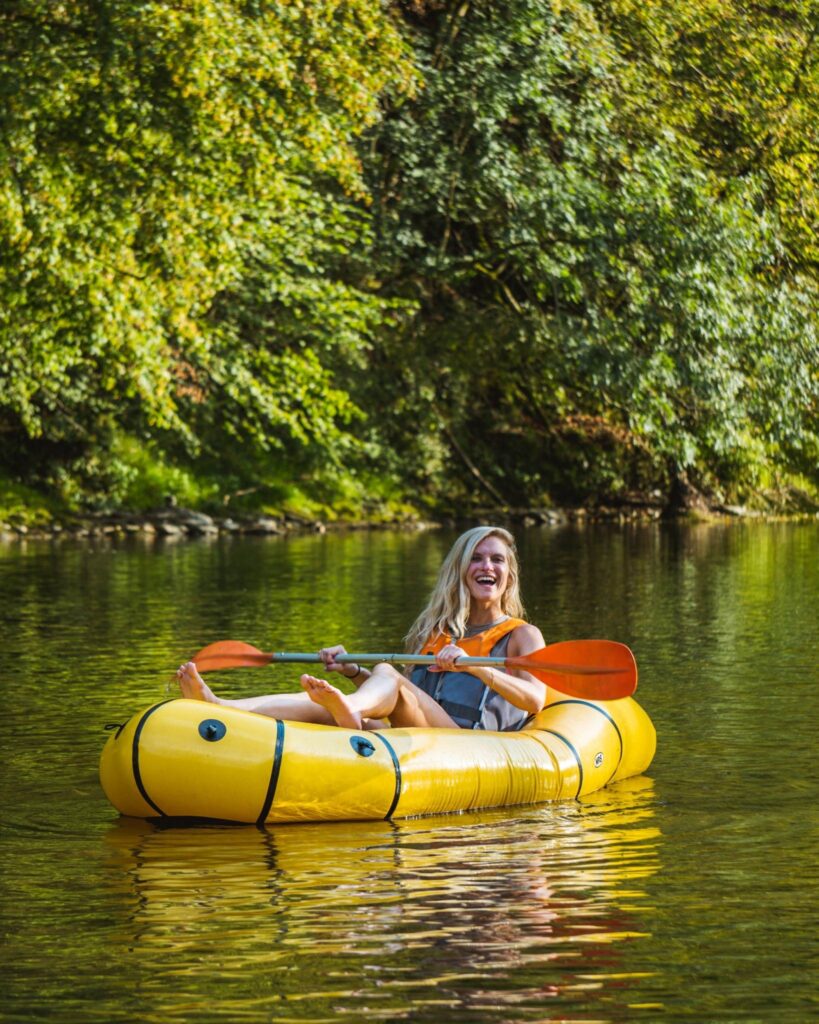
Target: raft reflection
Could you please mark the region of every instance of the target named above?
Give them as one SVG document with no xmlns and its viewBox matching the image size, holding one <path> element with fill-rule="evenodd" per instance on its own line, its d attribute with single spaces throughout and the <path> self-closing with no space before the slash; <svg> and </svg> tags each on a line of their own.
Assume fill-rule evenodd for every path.
<svg viewBox="0 0 819 1024">
<path fill-rule="evenodd" d="M 630 952 L 627 969 L 621 958 L 622 940 L 640 938 L 647 905 L 639 883 L 657 870 L 659 832 L 653 824 L 651 781 L 639 777 L 595 794 L 579 803 L 400 821 L 277 826 L 264 832 L 250 827 L 164 829 L 124 818 L 108 835 L 113 860 L 110 878 L 121 894 L 120 942 L 143 962 L 145 983 L 140 990 L 142 1019 L 183 1020 L 195 1012 L 198 1019 L 328 1020 L 335 1014 L 369 1012 L 378 1019 L 432 1020 L 456 1010 L 472 1019 L 544 1020 L 576 1004 L 600 1006 L 600 1021 L 610 1021 L 635 1001 L 640 976 Z"/>
</svg>

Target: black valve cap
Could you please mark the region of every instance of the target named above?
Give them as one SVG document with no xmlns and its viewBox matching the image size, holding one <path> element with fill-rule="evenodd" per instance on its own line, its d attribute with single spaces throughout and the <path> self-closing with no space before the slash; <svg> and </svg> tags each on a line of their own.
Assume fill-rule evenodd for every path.
<svg viewBox="0 0 819 1024">
<path fill-rule="evenodd" d="M 375 751 L 375 745 L 368 739 L 361 736 L 354 736 L 350 738 L 350 743 L 356 753 L 364 757 L 370 757 Z"/>
<path fill-rule="evenodd" d="M 225 724 L 218 720 L 212 719 L 208 719 L 201 722 L 198 730 L 201 736 L 207 741 L 214 742 L 223 738 L 227 730 Z"/>
</svg>

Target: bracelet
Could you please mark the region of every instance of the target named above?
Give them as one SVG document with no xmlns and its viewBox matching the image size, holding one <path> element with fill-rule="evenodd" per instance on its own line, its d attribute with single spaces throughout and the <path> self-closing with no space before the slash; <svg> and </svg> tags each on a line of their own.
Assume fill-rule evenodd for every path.
<svg viewBox="0 0 819 1024">
<path fill-rule="evenodd" d="M 348 679 L 352 681 L 362 674 L 362 669 L 359 663 L 356 666 L 356 672 L 352 675 L 347 675 L 345 674 Z"/>
</svg>

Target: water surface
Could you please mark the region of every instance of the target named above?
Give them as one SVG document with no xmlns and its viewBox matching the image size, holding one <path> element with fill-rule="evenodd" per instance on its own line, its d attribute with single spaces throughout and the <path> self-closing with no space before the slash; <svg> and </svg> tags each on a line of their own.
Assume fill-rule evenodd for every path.
<svg viewBox="0 0 819 1024">
<path fill-rule="evenodd" d="M 658 726 L 658 754 L 648 774 L 575 802 L 405 821 L 232 828 L 165 829 L 116 816 L 99 789 L 96 770 L 105 727 L 166 696 L 173 669 L 194 650 L 216 639 L 245 639 L 267 649 L 312 649 L 337 639 L 359 650 L 396 650 L 453 538 L 451 533 L 377 533 L 165 543 L 138 540 L 14 544 L 0 548 L 0 614 L 3 622 L 0 874 L 3 946 L 1 1019 L 12 1021 L 326 1021 L 365 1016 L 373 1020 L 509 1022 L 732 1021 L 801 1024 L 816 1017 L 817 818 L 813 758 L 816 730 L 819 524 L 536 528 L 520 532 L 526 605 L 548 640 L 604 636 L 630 644 L 641 668 L 640 700 Z M 229 697 L 290 688 L 294 670 L 283 667 L 219 675 L 219 690 Z"/>
</svg>

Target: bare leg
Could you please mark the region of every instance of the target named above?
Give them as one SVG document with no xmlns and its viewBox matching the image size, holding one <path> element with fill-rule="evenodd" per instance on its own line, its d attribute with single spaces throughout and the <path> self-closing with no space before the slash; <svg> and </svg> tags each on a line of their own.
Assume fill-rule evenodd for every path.
<svg viewBox="0 0 819 1024">
<path fill-rule="evenodd" d="M 458 728 L 457 724 L 443 708 L 428 694 L 416 686 L 404 676 L 395 672 L 399 682 L 398 698 L 390 715 L 390 723 L 392 727 Z M 378 668 L 388 668 L 394 671 L 390 665 L 379 665 Z"/>
<path fill-rule="evenodd" d="M 398 698 L 401 676 L 389 666 L 379 665 L 354 693 L 347 695 L 326 681 L 307 674 L 301 677 L 302 686 L 311 699 L 329 711 L 338 725 L 347 728 L 377 728 L 382 726 L 380 719 L 390 716 Z"/>
<path fill-rule="evenodd" d="M 325 680 L 304 673 L 300 679 L 301 685 L 312 701 L 328 711 L 337 725 L 350 729 L 362 729 L 362 716 L 354 707 L 349 697 Z"/>
<path fill-rule="evenodd" d="M 388 718 L 392 727 L 420 727 L 457 728 L 456 724 L 437 702 L 387 663 L 380 663 L 354 693 L 348 696 L 338 691 L 353 718 L 345 720 L 345 727 L 360 728 L 381 728 L 385 724 L 378 719 Z M 315 702 L 312 692 L 297 694 L 276 694 L 232 700 L 219 698 L 211 691 L 198 672 L 194 663 L 190 662 L 178 669 L 177 675 L 183 696 L 285 720 L 326 724 L 342 724 L 324 702 Z M 346 725 L 350 721 L 361 723 L 354 725 Z M 341 710 L 342 718 L 349 712 Z M 337 689 L 325 683 L 330 690 Z"/>
<path fill-rule="evenodd" d="M 459 728 L 447 712 L 431 697 L 420 689 L 388 663 L 379 663 L 355 693 L 344 700 L 364 717 L 388 717 L 391 727 L 414 727 Z M 369 727 L 380 728 L 379 723 L 372 723 Z"/>
<path fill-rule="evenodd" d="M 334 724 L 333 716 L 324 708 L 313 702 L 306 693 L 290 694 L 276 694 L 231 700 L 217 697 L 204 681 L 193 662 L 189 662 L 178 669 L 177 676 L 183 696 L 187 698 L 248 711 L 284 720 L 307 722 L 319 724 Z"/>
</svg>

